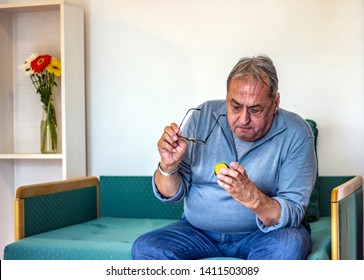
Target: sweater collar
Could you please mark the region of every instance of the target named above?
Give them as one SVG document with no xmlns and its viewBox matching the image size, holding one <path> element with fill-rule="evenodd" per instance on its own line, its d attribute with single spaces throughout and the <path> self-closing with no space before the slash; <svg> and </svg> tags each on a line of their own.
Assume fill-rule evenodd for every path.
<svg viewBox="0 0 364 280">
<path fill-rule="evenodd" d="M 283 116 L 284 112 L 284 110 L 283 109 L 279 109 L 275 115 L 271 126 L 268 132 L 261 138 L 255 141 L 250 150 L 254 149 L 259 146 L 263 144 L 282 132 L 287 129 L 287 127 Z M 220 118 L 219 123 L 222 128 L 225 135 L 232 145 L 235 147 L 235 142 L 233 138 L 233 134 L 227 120 L 227 117 L 222 117 L 224 118 Z M 216 118 L 217 118 L 222 114 L 227 114 L 226 109 L 226 107 L 222 108 L 221 106 L 219 109 L 214 112 L 215 119 Z"/>
</svg>

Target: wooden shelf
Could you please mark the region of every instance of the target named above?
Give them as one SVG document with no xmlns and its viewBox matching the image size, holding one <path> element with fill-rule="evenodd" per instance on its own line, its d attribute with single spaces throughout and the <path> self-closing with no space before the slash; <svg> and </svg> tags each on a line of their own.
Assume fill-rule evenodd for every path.
<svg viewBox="0 0 364 280">
<path fill-rule="evenodd" d="M 0 255 L 1 259 L 4 246 L 14 240 L 13 204 L 16 190 L 19 186 L 78 177 L 86 176 L 86 141 L 84 59 L 84 10 L 70 1 L 58 1 L 32 1 L 32 2 L 0 4 L 0 114 Z M 60 60 L 62 64 L 62 73 L 54 92 L 54 105 L 56 110 L 58 127 L 58 149 L 56 154 L 40 154 L 40 123 L 42 111 L 41 103 L 29 78 L 18 68 L 31 53 L 49 54 Z"/>
<path fill-rule="evenodd" d="M 61 154 L 44 154 L 30 153 L 27 153 L 23 154 L 0 154 L 0 159 L 63 159 L 63 155 Z"/>
<path fill-rule="evenodd" d="M 16 13 L 33 12 L 54 11 L 60 10 L 60 4 L 64 3 L 64 1 L 35 1 L 37 2 L 17 3 L 12 3 L 0 4 L 0 8 L 3 12 Z"/>
</svg>

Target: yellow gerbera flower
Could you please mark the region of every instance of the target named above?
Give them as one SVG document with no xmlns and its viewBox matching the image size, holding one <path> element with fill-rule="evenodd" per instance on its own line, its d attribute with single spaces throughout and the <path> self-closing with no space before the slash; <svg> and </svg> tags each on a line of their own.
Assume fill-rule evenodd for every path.
<svg viewBox="0 0 364 280">
<path fill-rule="evenodd" d="M 53 74 L 57 77 L 60 77 L 61 75 L 61 62 L 58 60 L 54 58 L 52 58 L 50 63 L 49 64 L 46 68 L 46 71 Z"/>
</svg>

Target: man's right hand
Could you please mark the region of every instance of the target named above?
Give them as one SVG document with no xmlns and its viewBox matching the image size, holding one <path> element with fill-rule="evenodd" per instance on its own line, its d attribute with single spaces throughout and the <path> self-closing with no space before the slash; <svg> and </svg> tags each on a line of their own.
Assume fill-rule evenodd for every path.
<svg viewBox="0 0 364 280">
<path fill-rule="evenodd" d="M 187 141 L 180 137 L 181 131 L 176 123 L 172 123 L 171 125 L 164 128 L 164 132 L 158 142 L 158 149 L 161 159 L 160 166 L 164 172 L 170 172 L 176 169 L 181 161 L 183 156 L 187 149 Z"/>
</svg>

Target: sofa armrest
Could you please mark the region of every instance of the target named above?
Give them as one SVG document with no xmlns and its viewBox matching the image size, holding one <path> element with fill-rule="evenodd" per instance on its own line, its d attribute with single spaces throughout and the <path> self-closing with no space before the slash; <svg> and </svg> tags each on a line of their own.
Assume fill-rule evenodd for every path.
<svg viewBox="0 0 364 280">
<path fill-rule="evenodd" d="M 91 220 L 99 217 L 99 181 L 97 177 L 89 177 L 84 177 L 23 186 L 19 187 L 16 191 L 16 196 L 14 204 L 15 224 L 15 241 L 28 236 Z"/>
<path fill-rule="evenodd" d="M 336 260 L 339 259 L 363 259 L 363 180 L 361 176 L 357 176 L 333 189 L 331 193 L 331 239 L 332 237 L 331 247 L 332 259 Z"/>
</svg>

